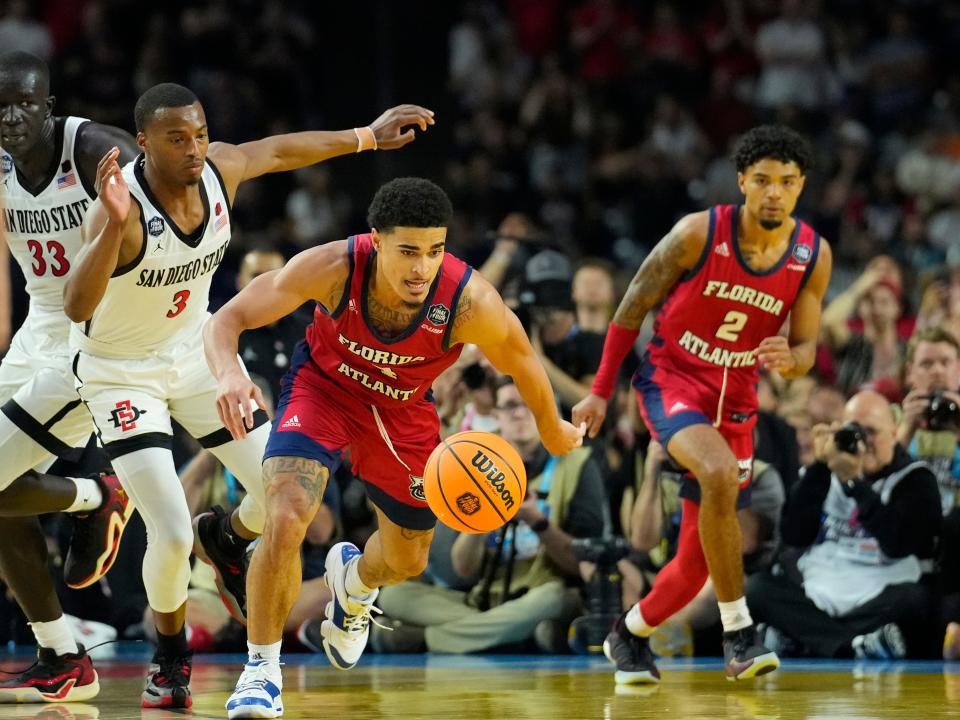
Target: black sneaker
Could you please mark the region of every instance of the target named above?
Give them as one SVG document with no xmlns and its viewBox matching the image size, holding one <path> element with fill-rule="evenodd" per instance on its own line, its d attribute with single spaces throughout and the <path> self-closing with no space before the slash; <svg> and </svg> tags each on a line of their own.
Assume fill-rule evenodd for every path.
<svg viewBox="0 0 960 720">
<path fill-rule="evenodd" d="M 660 673 L 655 664 L 655 658 L 650 648 L 648 639 L 634 635 L 626 628 L 625 614 L 618 618 L 603 643 L 604 655 L 616 666 L 615 679 L 616 684 L 648 684 L 660 682 Z"/>
<path fill-rule="evenodd" d="M 216 539 L 221 532 L 221 523 L 226 521 L 227 513 L 221 506 L 215 506 L 208 511 L 199 515 L 193 520 L 194 536 L 193 552 L 199 559 L 212 567 L 215 572 L 215 580 L 221 599 L 233 618 L 242 625 L 246 625 L 246 590 L 245 586 L 247 569 L 249 562 L 248 555 L 245 551 L 239 558 L 232 557 L 222 551 Z"/>
<path fill-rule="evenodd" d="M 900 627 L 893 623 L 889 623 L 868 634 L 856 636 L 851 643 L 856 659 L 882 659 L 887 660 L 906 658 L 907 650 L 906 642 Z"/>
<path fill-rule="evenodd" d="M 99 483 L 104 500 L 100 508 L 87 514 L 73 514 L 74 530 L 64 563 L 64 581 L 70 588 L 80 589 L 93 585 L 107 573 L 116 559 L 119 549 L 121 538 L 128 520 L 134 509 L 134 505 L 122 487 L 117 476 L 111 473 L 103 472 L 87 476 Z"/>
<path fill-rule="evenodd" d="M 193 705 L 189 686 L 192 668 L 192 653 L 183 656 L 170 658 L 158 654 L 154 655 L 145 687 L 141 699 L 141 706 L 145 708 L 189 708 Z"/>
<path fill-rule="evenodd" d="M 0 682 L 0 703 L 47 703 L 80 702 L 93 699 L 99 692 L 98 676 L 84 647 L 80 644 L 78 653 L 67 653 L 59 656 L 51 649 L 38 647 L 38 661 L 17 677 Z"/>
<path fill-rule="evenodd" d="M 730 681 L 748 679 L 769 673 L 777 669 L 780 663 L 777 654 L 761 644 L 757 637 L 756 628 L 753 624 L 745 628 L 731 632 L 723 632 L 723 647 L 726 679 Z"/>
</svg>

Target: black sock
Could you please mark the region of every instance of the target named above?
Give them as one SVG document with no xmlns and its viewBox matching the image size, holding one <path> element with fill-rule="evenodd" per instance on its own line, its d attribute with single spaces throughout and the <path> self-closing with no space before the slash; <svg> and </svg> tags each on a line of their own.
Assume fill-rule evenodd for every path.
<svg viewBox="0 0 960 720">
<path fill-rule="evenodd" d="M 169 658 L 181 657 L 187 655 L 189 652 L 186 635 L 186 629 L 185 624 L 178 633 L 173 635 L 164 635 L 157 629 L 157 655 Z"/>
<path fill-rule="evenodd" d="M 220 550 L 229 557 L 237 559 L 241 558 L 252 541 L 244 538 L 238 535 L 233 528 L 231 522 L 231 514 L 225 514 L 220 520 L 220 524 L 219 531 L 216 535 L 216 541 Z"/>
</svg>

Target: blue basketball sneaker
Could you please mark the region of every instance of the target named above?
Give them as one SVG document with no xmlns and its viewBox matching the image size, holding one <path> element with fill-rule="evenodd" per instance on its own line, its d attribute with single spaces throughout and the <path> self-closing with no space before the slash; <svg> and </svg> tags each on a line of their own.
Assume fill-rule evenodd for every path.
<svg viewBox="0 0 960 720">
<path fill-rule="evenodd" d="M 358 562 L 362 552 L 350 542 L 342 542 L 333 546 L 326 556 L 325 569 L 325 580 L 333 595 L 332 600 L 327 604 L 326 616 L 321 625 L 322 644 L 327 657 L 334 667 L 344 670 L 355 667 L 367 644 L 372 613 L 381 611 L 372 605 L 380 590 L 375 590 L 362 599 L 349 595 L 345 587 L 347 568 L 352 563 Z"/>
<path fill-rule="evenodd" d="M 276 718 L 283 714 L 283 707 L 281 695 L 282 677 L 279 664 L 260 660 L 248 660 L 234 690 L 225 705 L 230 720 L 237 718 Z"/>
</svg>

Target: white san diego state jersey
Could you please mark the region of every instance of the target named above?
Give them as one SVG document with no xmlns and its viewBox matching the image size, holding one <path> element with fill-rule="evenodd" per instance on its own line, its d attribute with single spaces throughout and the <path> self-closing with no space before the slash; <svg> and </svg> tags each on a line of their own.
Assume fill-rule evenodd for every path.
<svg viewBox="0 0 960 720">
<path fill-rule="evenodd" d="M 192 335 L 198 336 L 208 315 L 209 294 L 213 273 L 222 261 L 231 237 L 230 210 L 224 185 L 216 167 L 208 159 L 202 172 L 199 190 L 204 210 L 204 219 L 194 233 L 188 235 L 175 225 L 151 192 L 144 176 L 144 159 L 142 155 L 121 170 L 132 197 L 139 206 L 144 241 L 140 254 L 128 264 L 117 269 L 109 282 L 105 293 L 89 321 L 75 324 L 71 340 L 82 349 L 93 354 L 116 357 L 141 357 L 146 353 L 171 347 Z"/>
<path fill-rule="evenodd" d="M 66 340 L 70 323 L 63 312 L 63 289 L 82 244 L 81 225 L 87 211 L 93 200 L 93 189 L 84 189 L 73 151 L 80 128 L 89 121 L 82 118 L 68 117 L 57 121 L 55 128 L 55 166 L 51 166 L 47 181 L 35 195 L 22 185 L 12 158 L 4 153 L 0 159 L 0 180 L 2 187 L 3 220 L 10 250 L 23 272 L 30 301 L 28 322 L 36 329 Z"/>
</svg>

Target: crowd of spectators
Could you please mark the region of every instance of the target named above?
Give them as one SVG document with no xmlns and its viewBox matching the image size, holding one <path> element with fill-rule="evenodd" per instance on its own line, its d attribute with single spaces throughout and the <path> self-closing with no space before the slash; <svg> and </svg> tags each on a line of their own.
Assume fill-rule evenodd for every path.
<svg viewBox="0 0 960 720">
<path fill-rule="evenodd" d="M 339 161 L 246 185 L 237 200 L 234 246 L 215 283 L 214 305 L 297 250 L 365 231 L 366 202 L 381 180 L 401 174 L 428 174 L 450 193 L 456 209 L 447 245 L 496 284 L 520 315 L 566 412 L 588 392 L 607 324 L 627 282 L 648 252 L 682 213 L 739 199 L 736 174 L 727 152 L 739 133 L 763 121 L 789 124 L 810 139 L 816 158 L 797 211 L 834 247 L 835 264 L 816 367 L 807 377 L 787 383 L 774 376 L 761 378 L 754 502 L 740 513 L 750 597 L 773 645 L 785 655 L 934 656 L 960 657 L 960 239 L 960 77 L 951 55 L 960 39 L 960 3 L 955 0 L 646 2 L 623 0 L 466 0 L 462 3 L 377 3 L 356 11 L 301 0 L 179 1 L 152 6 L 126 0 L 0 2 L 0 47 L 36 52 L 51 62 L 58 111 L 130 128 L 136 95 L 158 81 L 189 84 L 204 102 L 213 138 L 238 141 L 280 131 L 361 124 L 392 103 L 415 102 L 437 109 L 438 127 L 397 155 Z M 548 470 L 515 389 L 470 349 L 433 388 L 445 431 L 498 430 L 522 448 L 534 494 L 514 527 L 477 540 L 439 530 L 424 580 L 383 593 L 391 634 L 375 632 L 373 646 L 392 651 L 474 652 L 506 646 L 566 650 L 566 627 L 596 588 L 596 566 L 572 554 L 573 538 L 623 536 L 632 549 L 617 565 L 628 605 L 649 589 L 675 548 L 679 518 L 676 473 L 644 428 L 629 387 L 630 360 L 604 433 L 571 470 Z M 344 469 L 332 481 L 322 514 L 305 547 L 305 591 L 288 635 L 312 649 L 325 590 L 319 582 L 324 547 L 342 538 L 362 544 L 374 521 L 359 483 Z M 121 559 L 101 587 L 65 596 L 67 610 L 134 638 L 145 632 L 138 581 L 143 529 L 128 531 Z M 717 647 L 718 620 L 709 585 L 652 640 L 657 653 L 684 654 Z M 243 337 L 241 354 L 269 391 L 275 389 L 310 313 Z M 850 419 L 871 430 L 860 469 L 869 483 L 846 492 L 842 464 L 823 450 L 824 433 Z M 236 503 L 236 482 L 184 440 L 177 446 L 186 484 L 207 500 Z M 242 631 L 200 598 L 191 618 L 196 648 L 242 648 Z M 829 592 L 838 563 L 869 570 L 857 596 Z M 0 610 L 8 636 L 25 641 L 12 606 Z M 935 478 L 911 469 L 920 458 Z M 67 533 L 51 518 L 51 537 Z M 530 533 L 545 516 L 551 529 Z"/>
</svg>

